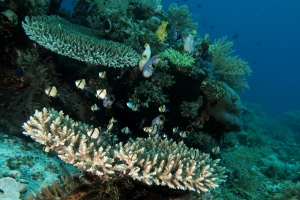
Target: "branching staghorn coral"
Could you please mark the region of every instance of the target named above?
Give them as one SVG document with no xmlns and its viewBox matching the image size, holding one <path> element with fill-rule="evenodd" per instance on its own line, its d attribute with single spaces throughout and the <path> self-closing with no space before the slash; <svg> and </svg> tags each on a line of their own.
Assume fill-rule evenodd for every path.
<svg viewBox="0 0 300 200">
<path fill-rule="evenodd" d="M 189 13 L 188 9 L 189 8 L 185 5 L 178 7 L 176 3 L 172 3 L 168 9 L 168 17 L 171 22 L 171 30 L 172 30 L 176 27 L 174 26 L 179 26 L 184 29 L 186 28 L 192 30 L 197 30 L 198 24 L 193 22 L 192 16 L 193 15 Z"/>
<path fill-rule="evenodd" d="M 212 53 L 213 54 L 213 58 L 211 63 L 215 70 L 214 73 L 216 76 L 220 76 L 222 81 L 226 82 L 229 86 L 236 90 L 243 90 L 246 88 L 250 89 L 249 88 L 249 86 L 247 82 L 246 83 L 245 75 L 251 75 L 252 71 L 249 66 L 247 62 L 237 56 L 229 56 L 235 51 L 230 48 L 233 46 L 233 42 L 230 42 L 226 41 L 228 37 L 223 37 L 220 39 L 215 41 L 213 45 L 210 45 L 209 49 Z"/>
<path fill-rule="evenodd" d="M 46 48 L 58 53 L 87 63 L 112 67 L 136 66 L 140 56 L 130 47 L 120 43 L 106 40 L 101 40 L 97 39 L 97 33 L 99 32 L 90 29 L 73 24 L 57 16 L 35 16 L 29 17 L 27 16 L 22 24 L 25 31 L 29 38 Z"/>
<path fill-rule="evenodd" d="M 80 122 L 76 122 L 67 116 L 64 116 L 63 112 L 58 112 L 53 109 L 48 110 L 45 107 L 41 112 L 37 111 L 22 127 L 26 130 L 22 132 L 44 146 L 46 151 L 52 150 L 56 151 L 61 159 L 66 162 L 72 164 L 78 168 L 92 173 L 100 177 L 105 178 L 117 177 L 121 175 L 130 177 L 149 185 L 166 185 L 170 188 L 195 191 L 199 193 L 208 191 L 218 187 L 220 183 L 224 182 L 226 178 L 225 171 L 223 167 L 217 165 L 220 160 L 212 160 L 208 154 L 201 153 L 197 150 L 186 147 L 183 142 L 177 143 L 167 139 L 162 140 L 157 136 L 153 138 L 138 138 L 135 140 L 131 139 L 125 144 L 122 143 L 116 144 L 114 138 L 112 138 L 108 130 L 101 132 L 102 136 L 96 139 L 91 138 L 86 134 L 94 127 Z"/>
</svg>

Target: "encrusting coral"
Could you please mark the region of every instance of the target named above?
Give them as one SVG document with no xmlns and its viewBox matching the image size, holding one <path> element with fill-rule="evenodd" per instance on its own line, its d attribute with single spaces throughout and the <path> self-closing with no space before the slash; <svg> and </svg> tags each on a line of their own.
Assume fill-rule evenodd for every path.
<svg viewBox="0 0 300 200">
<path fill-rule="evenodd" d="M 113 67 L 129 67 L 136 66 L 138 62 L 139 56 L 135 50 L 130 47 L 120 43 L 107 40 L 101 40 L 97 38 L 97 31 L 73 24 L 57 16 L 33 16 L 29 17 L 27 16 L 22 24 L 23 28 L 30 39 L 38 43 L 42 46 L 55 52 L 62 55 L 68 56 L 75 59 L 92 64 Z"/>
<path fill-rule="evenodd" d="M 45 145 L 45 151 L 54 150 L 62 160 L 84 170 L 104 178 L 116 177 L 125 175 L 149 185 L 166 185 L 170 188 L 195 191 L 199 193 L 206 192 L 217 187 L 226 180 L 225 169 L 218 165 L 219 159 L 213 161 L 208 154 L 199 153 L 199 150 L 189 149 L 183 142 L 177 143 L 167 139 L 162 140 L 157 136 L 153 138 L 138 138 L 135 140 L 131 139 L 125 144 L 122 143 L 116 144 L 116 138 L 110 134 L 110 129 L 101 132 L 101 137 L 96 140 L 87 136 L 94 128 L 91 126 L 80 122 L 76 122 L 67 116 L 64 116 L 63 112 L 58 112 L 53 109 L 49 110 L 45 108 L 41 112 L 37 111 L 23 126 L 25 130 L 24 134 L 29 136 L 39 143 Z"/>
</svg>

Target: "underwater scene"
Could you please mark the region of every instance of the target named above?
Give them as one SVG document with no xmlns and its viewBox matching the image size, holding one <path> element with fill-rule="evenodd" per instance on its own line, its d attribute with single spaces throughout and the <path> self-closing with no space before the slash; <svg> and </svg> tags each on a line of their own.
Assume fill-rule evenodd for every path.
<svg viewBox="0 0 300 200">
<path fill-rule="evenodd" d="M 300 59 L 297 54 L 300 43 L 299 5 L 298 1 L 268 0 L 263 1 L 217 0 L 208 1 L 200 0 L 0 0 L 0 177 L 0 200 L 206 200 L 300 200 L 300 113 L 299 76 Z"/>
</svg>

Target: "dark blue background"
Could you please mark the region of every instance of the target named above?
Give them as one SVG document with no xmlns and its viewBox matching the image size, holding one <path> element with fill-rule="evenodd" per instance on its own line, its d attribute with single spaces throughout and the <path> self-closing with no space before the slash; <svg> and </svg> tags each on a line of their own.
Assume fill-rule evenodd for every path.
<svg viewBox="0 0 300 200">
<path fill-rule="evenodd" d="M 272 117 L 277 117 L 284 112 L 294 110 L 300 110 L 300 91 L 299 87 L 300 65 L 300 1 L 298 0 L 229 0 L 211 0 L 201 1 L 189 0 L 185 1 L 179 0 L 178 5 L 187 5 L 195 20 L 199 24 L 198 33 L 201 36 L 209 32 L 212 41 L 226 35 L 230 41 L 234 35 L 239 34 L 238 38 L 234 40 L 235 43 L 233 47 L 236 51 L 234 55 L 238 55 L 249 63 L 253 72 L 252 76 L 247 78 L 251 89 L 241 93 L 243 102 L 254 102 L 263 104 L 266 108 L 267 113 Z M 170 4 L 177 1 L 163 0 L 163 9 L 167 11 Z M 64 0 L 64 7 L 69 7 L 69 0 Z M 202 5 L 202 9 L 197 7 L 198 3 Z M 257 45 L 258 41 L 262 44 Z M 207 24 L 206 28 L 203 23 Z M 213 29 L 210 28 L 214 25 Z"/>
</svg>

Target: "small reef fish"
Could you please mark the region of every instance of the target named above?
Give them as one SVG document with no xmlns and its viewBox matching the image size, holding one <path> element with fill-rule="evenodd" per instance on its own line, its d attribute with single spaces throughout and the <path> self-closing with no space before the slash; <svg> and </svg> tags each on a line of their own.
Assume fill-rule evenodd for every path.
<svg viewBox="0 0 300 200">
<path fill-rule="evenodd" d="M 197 8 L 202 8 L 202 5 L 201 4 L 197 4 Z"/>
<path fill-rule="evenodd" d="M 178 127 L 174 127 L 173 129 L 173 133 L 178 133 L 179 129 Z"/>
<path fill-rule="evenodd" d="M 106 71 L 102 71 L 104 72 L 99 72 L 99 78 L 100 78 L 104 79 L 106 76 Z"/>
<path fill-rule="evenodd" d="M 112 117 L 109 122 L 110 123 L 117 123 L 119 121 L 113 118 L 115 117 Z"/>
<path fill-rule="evenodd" d="M 98 89 L 96 92 L 96 97 L 102 99 L 104 99 L 106 97 L 107 93 L 106 89 Z"/>
<path fill-rule="evenodd" d="M 165 116 L 164 115 L 160 115 L 158 116 L 152 120 L 152 126 L 157 125 L 163 125 L 165 120 Z"/>
<path fill-rule="evenodd" d="M 128 107 L 134 111 L 139 111 L 139 105 L 137 104 L 135 105 L 131 102 L 127 102 L 127 107 Z"/>
<path fill-rule="evenodd" d="M 218 155 L 220 152 L 220 148 L 218 145 L 217 147 L 213 147 L 212 149 L 212 153 L 216 155 Z"/>
<path fill-rule="evenodd" d="M 151 77 L 153 73 L 155 68 L 158 63 L 162 58 L 162 56 L 160 55 L 156 55 L 152 57 L 145 63 L 145 64 L 142 71 L 143 72 L 143 76 L 146 78 Z"/>
<path fill-rule="evenodd" d="M 103 106 L 109 109 L 111 108 L 113 103 L 114 103 L 115 99 L 115 96 L 112 94 L 108 94 L 104 97 L 106 98 L 103 98 Z"/>
<path fill-rule="evenodd" d="M 93 111 L 97 111 L 101 109 L 96 105 L 98 104 L 95 104 L 91 106 L 91 110 Z"/>
<path fill-rule="evenodd" d="M 76 80 L 75 83 L 76 87 L 82 90 L 84 90 L 86 85 L 86 83 L 85 79 L 79 79 L 81 80 Z"/>
<path fill-rule="evenodd" d="M 53 97 L 57 97 L 58 96 L 58 92 L 56 87 L 54 86 L 49 86 L 44 89 L 46 90 L 44 90 L 47 95 Z"/>
<path fill-rule="evenodd" d="M 144 127 L 143 129 L 144 131 L 149 133 L 149 136 L 153 135 L 157 133 L 158 133 L 159 129 L 158 125 L 154 125 L 149 127 Z"/>
<path fill-rule="evenodd" d="M 233 36 L 232 39 L 235 39 L 239 37 L 239 35 L 237 34 Z"/>
<path fill-rule="evenodd" d="M 113 128 L 113 124 L 115 123 L 109 123 L 107 126 L 107 131 L 109 131 Z"/>
<path fill-rule="evenodd" d="M 129 153 L 129 156 L 132 161 L 136 160 L 138 156 L 138 154 L 136 153 Z"/>
<path fill-rule="evenodd" d="M 92 138 L 95 139 L 97 139 L 98 138 L 100 134 L 100 130 L 97 128 L 92 129 L 88 130 L 87 135 Z"/>
<path fill-rule="evenodd" d="M 158 110 L 160 110 L 158 111 L 162 113 L 165 112 L 169 112 L 169 108 L 168 110 L 165 105 L 161 105 L 163 106 L 160 106 Z"/>
<path fill-rule="evenodd" d="M 179 36 L 179 34 L 180 26 L 175 26 L 175 29 L 174 27 L 173 31 L 170 32 L 169 37 L 170 39 L 174 41 L 178 40 Z"/>
<path fill-rule="evenodd" d="M 128 127 L 125 127 L 121 129 L 121 132 L 125 134 L 131 134 L 131 132 Z"/>
<path fill-rule="evenodd" d="M 191 155 L 192 160 L 193 159 L 198 158 L 199 154 L 199 150 L 197 149 L 193 151 Z"/>
<path fill-rule="evenodd" d="M 186 138 L 187 136 L 187 135 L 186 131 L 180 131 L 179 134 L 182 138 Z"/>
<path fill-rule="evenodd" d="M 139 69 L 142 70 L 143 70 L 144 65 L 145 65 L 151 56 L 151 49 L 149 44 L 147 42 L 144 46 L 145 48 L 144 52 L 143 52 L 141 60 L 139 62 Z"/>
<path fill-rule="evenodd" d="M 19 64 L 16 68 L 15 72 L 14 70 L 14 76 L 13 74 L 14 78 L 16 78 L 17 80 L 21 80 L 20 79 L 23 73 L 23 70 L 21 66 L 20 68 Z"/>
<path fill-rule="evenodd" d="M 211 29 L 215 28 L 214 27 L 214 26 L 215 25 L 211 26 Z"/>
</svg>

